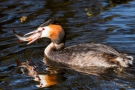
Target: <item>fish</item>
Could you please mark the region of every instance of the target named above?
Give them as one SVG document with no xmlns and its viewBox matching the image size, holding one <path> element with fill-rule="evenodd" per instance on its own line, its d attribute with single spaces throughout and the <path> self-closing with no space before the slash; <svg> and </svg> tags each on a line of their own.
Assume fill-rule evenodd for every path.
<svg viewBox="0 0 135 90">
<path fill-rule="evenodd" d="M 19 43 L 23 41 L 28 41 L 27 45 L 28 45 L 34 42 L 39 38 L 40 38 L 40 37 L 42 33 L 38 32 L 29 34 L 30 35 L 24 35 L 26 36 L 22 35 L 24 36 L 18 34 L 14 29 L 12 30 L 15 35 L 19 40 L 18 41 Z"/>
</svg>

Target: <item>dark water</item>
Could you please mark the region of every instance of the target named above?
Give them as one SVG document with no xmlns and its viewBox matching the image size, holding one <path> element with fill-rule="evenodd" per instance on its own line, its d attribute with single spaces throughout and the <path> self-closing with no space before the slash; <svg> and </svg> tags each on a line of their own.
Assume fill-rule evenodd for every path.
<svg viewBox="0 0 135 90">
<path fill-rule="evenodd" d="M 26 74 L 22 74 L 18 69 L 15 60 L 18 59 L 23 62 L 29 59 L 31 60 L 33 66 L 37 66 L 40 71 L 46 68 L 42 62 L 44 48 L 51 42 L 47 39 L 41 39 L 34 43 L 30 45 L 26 45 L 26 43 L 22 43 L 18 44 L 15 36 L 12 32 L 13 27 L 17 32 L 25 33 L 29 32 L 37 27 L 46 20 L 54 16 L 60 17 L 57 19 L 67 32 L 67 39 L 66 46 L 72 45 L 80 43 L 86 43 L 90 42 L 107 44 L 131 55 L 135 58 L 135 0 L 73 0 L 75 1 L 67 0 L 0 0 L 0 90 L 29 90 L 40 89 L 36 86 L 39 82 L 34 82 L 31 77 Z M 64 70 L 62 73 L 55 75 L 49 77 L 55 77 L 59 79 L 58 84 L 45 88 L 41 89 L 50 90 L 129 90 L 135 90 L 135 65 L 127 72 L 129 73 L 124 73 L 118 76 L 114 73 L 106 73 L 102 79 L 100 76 L 92 76 L 94 75 L 80 73 L 72 70 Z M 22 23 L 20 21 L 21 16 L 26 16 L 27 20 Z"/>
</svg>

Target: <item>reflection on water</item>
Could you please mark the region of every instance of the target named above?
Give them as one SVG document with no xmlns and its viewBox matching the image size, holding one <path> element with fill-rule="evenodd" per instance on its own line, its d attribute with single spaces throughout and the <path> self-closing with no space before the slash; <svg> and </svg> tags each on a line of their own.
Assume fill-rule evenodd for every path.
<svg viewBox="0 0 135 90">
<path fill-rule="evenodd" d="M 48 74 L 47 72 L 45 73 L 46 72 L 42 73 L 38 73 L 36 70 L 36 66 L 31 66 L 29 61 L 23 62 L 18 61 L 20 60 L 16 60 L 18 68 L 19 67 L 21 67 L 21 69 L 20 69 L 24 75 L 26 72 L 25 73 L 24 69 L 25 67 L 28 71 L 28 76 L 33 77 L 33 80 L 38 82 L 39 84 L 40 85 L 35 85 L 39 88 L 48 87 L 58 84 L 58 82 L 62 81 L 64 79 L 62 75 L 63 74 L 59 72 L 61 71 L 58 72 L 58 70 L 56 70 L 50 67 L 46 68 L 48 72 L 49 70 Z M 22 68 L 23 66 L 24 68 Z"/>
<path fill-rule="evenodd" d="M 44 70 L 46 71 L 46 65 L 42 64 L 44 48 L 51 42 L 47 39 L 41 39 L 31 45 L 27 46 L 26 43 L 22 43 L 18 44 L 17 39 L 12 32 L 13 27 L 17 32 L 25 33 L 29 32 L 33 30 L 50 17 L 55 16 L 59 17 L 58 20 L 67 32 L 67 39 L 66 46 L 72 45 L 80 43 L 89 43 L 87 42 L 103 43 L 112 46 L 135 57 L 135 52 L 133 48 L 135 48 L 135 10 L 134 8 L 135 4 L 135 0 L 86 0 L 88 1 L 78 0 L 73 1 L 67 0 L 43 0 L 39 1 L 23 0 L 22 1 L 16 0 L 5 0 L 0 2 L 0 63 L 0 89 L 7 90 L 17 90 L 24 89 L 26 90 L 39 89 L 36 87 L 37 83 L 33 82 L 33 78 L 30 77 L 26 74 L 22 74 L 22 72 L 15 72 L 17 67 L 15 60 L 19 58 L 20 62 L 24 62 L 28 59 L 32 60 L 31 61 L 31 66 L 35 66 L 38 73 Z M 86 74 L 67 69 L 61 72 L 65 73 L 55 74 L 45 74 L 44 78 L 49 79 L 49 82 L 54 82 L 49 86 L 54 85 L 45 89 L 49 89 L 58 90 L 60 89 L 62 90 L 69 89 L 77 89 L 86 90 L 90 89 L 103 90 L 108 89 L 112 90 L 117 89 L 134 89 L 135 80 L 134 76 L 135 70 L 134 65 L 132 68 L 127 70 L 127 71 L 122 73 L 116 72 L 111 73 L 111 69 L 104 74 L 100 76 L 94 76 L 90 74 Z M 20 18 L 24 16 L 28 17 L 24 22 L 20 22 Z M 64 76 L 67 79 L 63 79 Z"/>
</svg>

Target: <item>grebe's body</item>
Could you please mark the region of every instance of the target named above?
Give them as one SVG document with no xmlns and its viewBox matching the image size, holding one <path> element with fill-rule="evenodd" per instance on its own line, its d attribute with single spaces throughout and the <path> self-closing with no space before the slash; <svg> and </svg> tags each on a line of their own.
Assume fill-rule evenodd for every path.
<svg viewBox="0 0 135 90">
<path fill-rule="evenodd" d="M 132 59 L 133 59 L 132 57 L 127 55 L 128 54 L 121 53 L 114 49 L 108 46 L 100 44 L 88 44 L 90 43 L 84 44 L 80 44 L 67 47 L 63 49 L 57 50 L 54 48 L 52 50 L 51 46 L 54 47 L 56 46 L 52 43 L 45 49 L 45 53 L 46 57 L 55 62 L 64 64 L 65 65 L 72 66 L 89 67 L 95 66 L 104 67 L 116 67 L 120 66 L 124 67 L 128 67 L 132 65 Z"/>
<path fill-rule="evenodd" d="M 39 38 L 45 37 L 50 38 L 52 42 L 47 46 L 44 52 L 46 57 L 50 60 L 63 64 L 70 66 L 76 66 L 85 67 L 96 66 L 101 67 L 99 66 L 106 67 L 127 67 L 132 66 L 133 62 L 133 57 L 128 55 L 124 53 L 119 52 L 118 50 L 114 49 L 111 47 L 101 44 L 82 44 L 70 46 L 65 48 L 65 40 L 66 34 L 64 30 L 60 25 L 56 24 L 50 24 L 55 20 L 54 18 L 47 21 L 47 22 L 41 25 L 38 29 L 27 34 L 23 36 L 19 36 L 13 29 L 13 31 L 17 37 L 21 40 L 25 41 L 29 41 L 28 45 L 29 44 L 33 42 Z M 35 35 L 38 35 L 36 38 Z M 29 35 L 31 36 L 28 36 Z"/>
</svg>

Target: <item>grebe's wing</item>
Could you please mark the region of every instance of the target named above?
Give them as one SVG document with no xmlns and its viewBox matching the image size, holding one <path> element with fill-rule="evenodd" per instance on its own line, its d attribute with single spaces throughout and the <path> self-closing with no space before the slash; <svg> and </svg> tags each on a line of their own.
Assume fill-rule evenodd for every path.
<svg viewBox="0 0 135 90">
<path fill-rule="evenodd" d="M 92 44 L 94 45 L 91 44 L 92 47 L 90 48 L 94 48 L 98 51 L 105 52 L 103 53 L 111 54 L 119 56 L 122 55 L 119 53 L 121 52 L 116 49 L 109 46 L 108 46 L 101 44 Z"/>
</svg>

